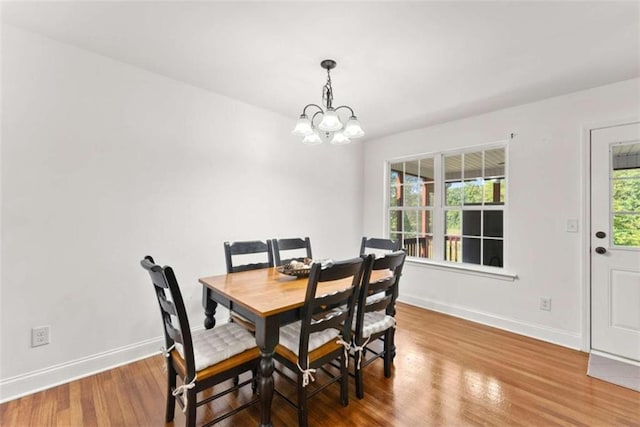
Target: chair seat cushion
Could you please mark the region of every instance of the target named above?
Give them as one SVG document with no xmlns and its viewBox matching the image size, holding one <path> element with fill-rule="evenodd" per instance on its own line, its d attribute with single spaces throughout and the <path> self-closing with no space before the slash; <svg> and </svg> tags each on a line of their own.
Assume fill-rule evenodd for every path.
<svg viewBox="0 0 640 427">
<path fill-rule="evenodd" d="M 384 331 L 392 327 L 394 327 L 396 322 L 394 317 L 387 315 L 382 310 L 377 312 L 369 312 L 364 314 L 363 329 L 362 333 L 363 337 L 368 337 L 376 333 Z M 356 326 L 356 318 L 354 317 L 352 325 L 352 329 L 355 330 Z"/>
<path fill-rule="evenodd" d="M 255 337 L 245 329 L 237 324 L 233 323 L 227 323 L 211 329 L 206 329 L 197 331 L 192 334 L 192 338 L 194 350 L 195 369 L 198 371 L 213 365 L 251 348 L 256 346 Z M 176 348 L 180 355 L 184 358 L 183 346 L 177 343 Z"/>
<path fill-rule="evenodd" d="M 299 349 L 301 329 L 301 321 L 296 321 L 280 328 L 279 339 L 279 343 L 297 355 Z M 316 349 L 339 336 L 340 332 L 335 329 L 331 328 L 325 330 L 313 333 L 309 335 L 308 351 L 310 352 Z"/>
</svg>

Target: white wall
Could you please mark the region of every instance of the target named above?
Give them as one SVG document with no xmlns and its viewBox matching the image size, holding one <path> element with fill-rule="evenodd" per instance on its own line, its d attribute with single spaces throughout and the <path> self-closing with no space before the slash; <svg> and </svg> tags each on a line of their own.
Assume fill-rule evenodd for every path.
<svg viewBox="0 0 640 427">
<path fill-rule="evenodd" d="M 223 241 L 310 235 L 316 257 L 346 258 L 357 254 L 361 235 L 362 145 L 305 147 L 289 133 L 296 116 L 285 117 L 18 29 L 4 26 L 2 36 L 2 279 L 0 389 L 3 400 L 158 351 L 162 329 L 149 278 L 138 264 L 143 255 L 152 254 L 160 264 L 172 264 L 179 279 L 194 327 L 202 325 L 201 290 L 196 278 L 224 272 Z M 30 328 L 51 325 L 51 345 L 30 349 Z"/>
<path fill-rule="evenodd" d="M 440 151 L 508 139 L 510 133 L 517 133 L 516 138 L 508 144 L 508 216 L 506 224 L 506 269 L 517 274 L 519 279 L 511 281 L 454 272 L 416 264 L 407 264 L 401 284 L 400 299 L 421 306 L 438 310 L 575 348 L 583 347 L 585 329 L 583 296 L 586 278 L 583 259 L 584 221 L 586 217 L 583 178 L 588 176 L 584 165 L 585 131 L 590 125 L 640 117 L 640 79 L 636 79 L 487 114 L 369 141 L 364 145 L 364 234 L 375 235 L 383 233 L 385 211 L 383 204 L 385 160 L 400 156 Z M 571 218 L 581 219 L 580 233 L 566 233 L 566 221 Z M 548 312 L 539 310 L 540 296 L 552 297 L 552 310 Z"/>
</svg>

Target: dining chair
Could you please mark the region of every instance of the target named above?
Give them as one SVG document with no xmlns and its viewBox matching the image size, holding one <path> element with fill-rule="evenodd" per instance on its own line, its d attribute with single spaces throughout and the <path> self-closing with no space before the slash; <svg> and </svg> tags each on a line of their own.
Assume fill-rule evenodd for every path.
<svg viewBox="0 0 640 427">
<path fill-rule="evenodd" d="M 371 260 L 363 274 L 362 285 L 359 291 L 357 304 L 352 324 L 352 332 L 353 336 L 351 350 L 355 360 L 354 367 L 357 397 L 361 399 L 364 397 L 363 381 L 363 369 L 381 357 L 384 361 L 384 374 L 387 379 L 391 376 L 391 367 L 395 352 L 395 304 L 398 293 L 399 281 L 406 257 L 406 251 L 397 251 L 375 259 L 370 255 Z M 390 274 L 382 279 L 371 281 L 371 273 L 377 270 L 388 270 Z M 377 340 L 382 340 L 382 350 L 374 349 L 372 345 Z M 367 358 L 367 353 L 371 353 L 372 357 Z"/>
<path fill-rule="evenodd" d="M 402 240 L 396 240 L 377 238 L 371 238 L 363 237 L 361 242 L 360 253 L 361 256 L 365 255 L 368 253 L 367 249 L 373 249 L 376 254 L 380 253 L 380 251 L 387 251 L 391 252 L 398 251 L 402 248 Z"/>
<path fill-rule="evenodd" d="M 300 238 L 295 238 L 273 239 L 272 242 L 275 264 L 277 266 L 285 265 L 294 260 L 302 261 L 305 257 L 312 259 L 312 254 L 311 245 L 309 237 L 305 237 L 304 239 Z M 295 249 L 298 256 L 296 256 L 285 258 L 282 257 L 282 251 L 294 251 Z M 305 256 L 300 256 L 301 251 L 305 251 Z"/>
<path fill-rule="evenodd" d="M 254 377 L 198 401 L 197 394 L 203 391 L 248 371 L 255 372 L 259 363 L 260 353 L 254 337 L 242 327 L 233 323 L 224 324 L 211 329 L 198 330 L 192 334 L 180 289 L 172 268 L 168 266 L 162 267 L 156 264 L 151 256 L 146 256 L 141 262 L 142 266 L 150 275 L 160 309 L 164 331 L 165 347 L 162 352 L 166 358 L 167 384 L 167 393 L 165 419 L 167 423 L 173 421 L 176 401 L 186 415 L 186 426 L 195 427 L 197 407 L 201 406 L 251 383 L 255 389 Z M 215 418 L 209 425 L 216 423 L 258 402 L 259 398 L 255 398 Z M 176 385 L 178 376 L 182 385 Z"/>
<path fill-rule="evenodd" d="M 224 242 L 224 247 L 227 273 L 233 273 L 253 270 L 265 268 L 274 267 L 272 244 L 270 240 L 265 241 L 256 240 L 252 241 L 248 241 Z M 229 302 L 230 320 L 241 325 L 251 332 L 255 334 L 255 324 L 234 311 L 233 304 Z M 240 258 L 246 262 L 241 263 Z M 257 258 L 251 256 L 253 255 L 259 256 Z"/>
<path fill-rule="evenodd" d="M 324 268 L 318 263 L 312 264 L 306 291 L 305 301 L 301 311 L 301 320 L 291 323 L 280 328 L 279 343 L 276 347 L 275 358 L 295 375 L 295 380 L 281 370 L 277 371 L 288 380 L 296 385 L 297 401 L 293 401 L 276 388 L 276 392 L 297 409 L 299 426 L 308 426 L 308 400 L 331 384 L 340 381 L 340 401 L 343 406 L 348 405 L 348 355 L 353 309 L 364 269 L 364 262 L 361 257 L 349 260 L 336 262 Z M 329 378 L 321 384 L 310 385 L 315 381 L 313 373 L 334 361 L 338 361 L 338 371 L 323 370 Z M 344 287 L 329 293 L 316 292 L 319 286 L 335 280 L 344 280 Z M 329 307 L 344 306 L 340 311 Z"/>
</svg>

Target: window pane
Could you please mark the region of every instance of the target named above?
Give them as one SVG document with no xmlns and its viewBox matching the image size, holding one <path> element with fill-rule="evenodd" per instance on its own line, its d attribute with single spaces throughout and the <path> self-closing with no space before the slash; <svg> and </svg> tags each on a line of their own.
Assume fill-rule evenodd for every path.
<svg viewBox="0 0 640 427">
<path fill-rule="evenodd" d="M 398 233 L 402 231 L 402 210 L 390 210 L 389 215 L 389 223 L 390 233 L 393 234 Z"/>
<path fill-rule="evenodd" d="M 433 236 L 429 235 L 425 235 L 418 238 L 418 253 L 420 257 L 425 258 L 433 258 Z"/>
<path fill-rule="evenodd" d="M 498 267 L 503 267 L 503 240 L 485 239 L 483 242 L 483 265 L 493 266 Z"/>
<path fill-rule="evenodd" d="M 626 215 L 618 214 L 613 216 L 613 237 L 614 245 L 619 246 L 636 247 L 640 247 L 640 214 L 630 214 Z"/>
<path fill-rule="evenodd" d="M 446 222 L 445 224 L 446 234 L 451 235 L 460 235 L 461 227 L 461 218 L 460 211 L 448 210 L 450 211 L 446 211 Z"/>
<path fill-rule="evenodd" d="M 414 179 L 418 179 L 419 175 L 419 160 L 415 160 L 411 161 L 405 162 L 405 180 L 409 180 L 409 177 L 413 177 Z"/>
<path fill-rule="evenodd" d="M 484 214 L 484 231 L 483 235 L 490 237 L 503 237 L 503 211 L 484 211 L 483 216 Z"/>
<path fill-rule="evenodd" d="M 400 183 L 404 180 L 403 175 L 403 163 L 395 163 L 390 165 L 390 185 L 393 186 Z"/>
<path fill-rule="evenodd" d="M 404 185 L 404 197 L 403 202 L 405 207 L 417 207 L 422 206 L 422 185 L 414 178 L 409 180 L 411 182 Z"/>
<path fill-rule="evenodd" d="M 493 179 L 485 180 L 484 185 L 484 200 L 485 204 L 496 205 L 504 204 L 505 198 L 505 178 L 495 178 Z"/>
<path fill-rule="evenodd" d="M 480 242 L 481 242 L 479 238 L 473 238 L 463 237 L 462 261 L 466 263 L 480 264 Z"/>
<path fill-rule="evenodd" d="M 475 153 L 468 153 L 464 155 L 464 178 L 473 178 L 482 177 L 482 152 L 477 152 Z"/>
<path fill-rule="evenodd" d="M 403 231 L 406 237 L 416 237 L 418 230 L 417 211 L 411 210 L 404 212 Z"/>
<path fill-rule="evenodd" d="M 400 240 L 402 239 L 402 235 L 399 233 L 391 233 L 390 236 L 391 239 L 395 241 Z"/>
<path fill-rule="evenodd" d="M 447 206 L 457 206 L 461 205 L 462 201 L 462 182 L 456 182 L 445 183 L 445 201 Z"/>
<path fill-rule="evenodd" d="M 470 181 L 464 181 L 464 205 L 478 205 L 482 204 L 483 198 L 483 179 L 478 179 Z"/>
<path fill-rule="evenodd" d="M 485 169 L 484 173 L 484 177 L 499 177 L 505 175 L 505 148 L 500 148 L 498 149 L 488 150 L 484 152 L 485 157 L 484 160 Z"/>
<path fill-rule="evenodd" d="M 617 170 L 613 169 L 613 178 L 629 178 L 636 177 L 640 178 L 640 166 L 639 168 L 623 169 Z"/>
<path fill-rule="evenodd" d="M 623 179 L 617 179 L 613 180 L 613 212 L 640 212 L 640 176 L 639 178 Z"/>
<path fill-rule="evenodd" d="M 428 183 L 423 185 L 423 206 L 433 206 L 434 204 L 435 187 L 435 183 Z"/>
<path fill-rule="evenodd" d="M 447 261 L 460 262 L 461 260 L 462 247 L 460 237 L 456 236 L 445 236 L 445 260 Z"/>
<path fill-rule="evenodd" d="M 463 227 L 463 231 L 462 234 L 468 236 L 481 236 L 481 211 L 463 211 L 463 219 L 462 223 Z"/>
<path fill-rule="evenodd" d="M 445 180 L 457 180 L 462 178 L 461 169 L 462 164 L 461 161 L 461 155 L 454 155 L 450 156 L 444 156 L 445 168 Z"/>
<path fill-rule="evenodd" d="M 435 180 L 434 167 L 434 159 L 432 158 L 420 159 L 420 175 L 424 182 L 432 182 Z"/>
<path fill-rule="evenodd" d="M 398 185 L 399 186 L 394 186 L 390 187 L 389 198 L 389 205 L 393 207 L 396 206 L 401 206 L 402 204 L 402 186 Z"/>
<path fill-rule="evenodd" d="M 396 206 L 402 206 L 403 202 L 403 188 L 401 184 L 404 180 L 403 171 L 404 163 L 395 163 L 390 165 L 389 186 L 390 184 L 389 195 L 389 206 L 393 207 Z"/>
<path fill-rule="evenodd" d="M 628 143 L 626 144 L 620 144 L 613 146 L 612 153 L 612 166 L 615 178 L 622 177 L 640 177 L 640 143 Z"/>
<path fill-rule="evenodd" d="M 418 231 L 419 235 L 422 235 L 433 232 L 432 213 L 430 210 L 425 210 L 421 211 L 418 211 Z"/>
</svg>

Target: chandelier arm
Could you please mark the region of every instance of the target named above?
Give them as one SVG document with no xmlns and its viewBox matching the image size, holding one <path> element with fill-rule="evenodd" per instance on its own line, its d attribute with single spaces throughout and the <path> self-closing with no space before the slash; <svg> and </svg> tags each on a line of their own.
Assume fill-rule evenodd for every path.
<svg viewBox="0 0 640 427">
<path fill-rule="evenodd" d="M 319 109 L 320 111 L 320 112 L 324 113 L 324 111 L 319 105 L 311 103 L 313 104 L 311 104 L 306 105 L 303 109 L 303 115 L 306 115 L 306 112 L 307 108 L 311 107 L 315 107 Z"/>
<path fill-rule="evenodd" d="M 351 114 L 352 117 L 356 117 L 355 116 L 354 112 L 352 108 L 346 105 L 343 105 L 338 107 L 333 110 L 337 112 L 340 109 L 344 108 L 349 110 Z"/>
<path fill-rule="evenodd" d="M 324 114 L 325 113 L 322 110 L 315 113 L 314 114 L 311 119 L 311 123 L 313 127 L 314 125 L 313 123 L 315 119 L 319 114 Z"/>
</svg>

